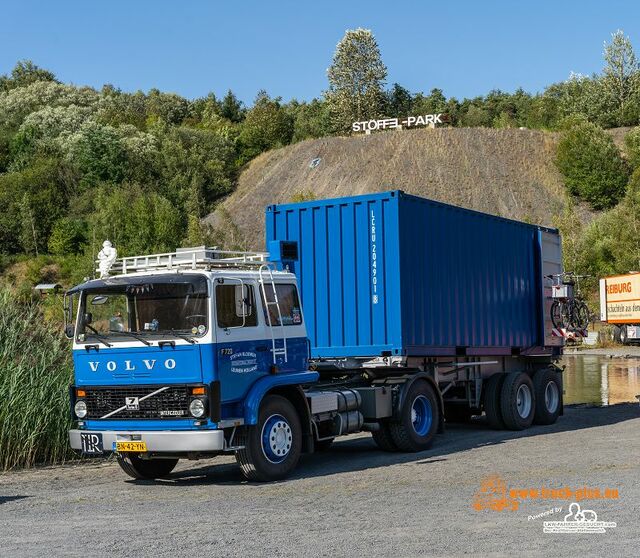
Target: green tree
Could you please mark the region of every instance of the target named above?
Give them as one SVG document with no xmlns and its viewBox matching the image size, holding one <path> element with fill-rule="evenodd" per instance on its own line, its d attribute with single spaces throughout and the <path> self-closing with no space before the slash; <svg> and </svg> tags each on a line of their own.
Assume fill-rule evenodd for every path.
<svg viewBox="0 0 640 558">
<path fill-rule="evenodd" d="M 260 91 L 257 96 L 253 107 L 249 110 L 243 123 L 239 137 L 243 150 L 242 157 L 245 162 L 266 150 L 290 144 L 294 130 L 294 122 L 292 117 L 282 105 L 280 98 L 271 99 L 265 91 Z"/>
<path fill-rule="evenodd" d="M 576 122 L 564 132 L 557 149 L 556 164 L 563 177 L 569 193 L 588 201 L 594 209 L 605 209 L 614 206 L 623 196 L 629 175 L 629 171 L 610 135 L 596 125 L 586 121 Z"/>
<path fill-rule="evenodd" d="M 625 152 L 630 165 L 635 169 L 640 168 L 640 126 L 637 126 L 626 134 L 624 139 L 625 145 Z"/>
<path fill-rule="evenodd" d="M 83 245 L 87 239 L 86 223 L 82 220 L 68 217 L 64 217 L 57 220 L 53 226 L 48 242 L 48 248 L 50 253 L 56 255 L 62 255 L 77 254 L 81 252 Z"/>
<path fill-rule="evenodd" d="M 98 124 L 90 121 L 83 126 L 80 131 L 68 138 L 67 158 L 81 173 L 84 186 L 94 186 L 101 182 L 108 182 L 117 183 L 122 181 L 126 173 L 126 153 L 121 141 L 121 137 L 118 131 L 111 126 Z"/>
<path fill-rule="evenodd" d="M 37 81 L 56 81 L 55 77 L 53 73 L 37 66 L 30 60 L 23 60 L 17 62 L 9 76 L 0 76 L 0 92 L 12 89 L 26 86 Z"/>
<path fill-rule="evenodd" d="M 355 30 L 348 30 L 337 46 L 331 66 L 328 70 L 329 88 L 325 96 L 331 113 L 333 129 L 337 132 L 350 132 L 352 122 L 373 119 L 383 116 L 384 104 L 384 93 L 383 89 L 388 71 L 382 61 L 378 45 L 371 31 L 359 28 Z"/>
<path fill-rule="evenodd" d="M 220 106 L 220 115 L 233 123 L 240 123 L 244 118 L 245 112 L 242 106 L 242 102 L 238 100 L 234 93 L 230 90 L 229 90 L 222 100 Z"/>
<path fill-rule="evenodd" d="M 388 109 L 387 112 L 387 116 L 396 117 L 403 117 L 411 114 L 413 102 L 413 98 L 411 94 L 408 90 L 397 83 L 394 83 L 391 90 L 388 94 L 387 105 Z"/>
<path fill-rule="evenodd" d="M 604 50 L 605 65 L 602 82 L 604 89 L 614 100 L 616 116 L 616 125 L 627 125 L 631 122 L 637 123 L 640 108 L 637 104 L 640 100 L 640 77 L 638 61 L 629 38 L 624 35 L 623 31 L 619 30 L 612 34 L 611 44 L 605 43 Z"/>
<path fill-rule="evenodd" d="M 174 250 L 180 243 L 185 231 L 185 225 L 179 210 L 169 200 L 154 192 L 146 192 L 139 185 L 128 184 L 116 187 L 102 186 L 96 193 L 96 210 L 91 217 L 92 236 L 100 242 L 107 238 L 113 242 L 120 254 L 125 255 L 154 252 L 163 252 Z"/>
<path fill-rule="evenodd" d="M 331 130 L 331 126 L 330 117 L 327 105 L 323 100 L 314 99 L 308 103 L 299 103 L 294 100 L 287 104 L 287 108 L 294 120 L 294 132 L 292 141 L 295 142 L 310 138 L 319 138 L 330 134 Z"/>
<path fill-rule="evenodd" d="M 26 168 L 18 172 L 11 172 L 0 176 L 0 240 L 0 253 L 14 254 L 23 251 L 30 253 L 46 252 L 49 236 L 54 222 L 66 213 L 68 201 L 68 193 L 64 182 L 65 164 L 59 160 L 52 158 L 36 159 Z"/>
<path fill-rule="evenodd" d="M 579 242 L 579 256 L 576 268 L 579 272 L 589 274 L 596 278 L 640 269 L 640 172 L 636 170 L 629 181 L 627 192 L 619 205 L 596 218 L 586 229 Z"/>
</svg>

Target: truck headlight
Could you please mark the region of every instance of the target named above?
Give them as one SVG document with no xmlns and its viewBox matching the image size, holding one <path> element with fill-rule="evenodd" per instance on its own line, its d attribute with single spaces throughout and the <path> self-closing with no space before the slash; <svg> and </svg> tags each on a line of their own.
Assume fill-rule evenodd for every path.
<svg viewBox="0 0 640 558">
<path fill-rule="evenodd" d="M 200 399 L 193 399 L 190 403 L 189 407 L 189 411 L 192 416 L 196 418 L 199 418 L 205 415 L 205 407 L 204 402 Z"/>
<path fill-rule="evenodd" d="M 87 415 L 87 407 L 86 403 L 82 400 L 78 400 L 75 404 L 74 409 L 75 414 L 78 418 L 82 419 L 83 418 Z"/>
</svg>

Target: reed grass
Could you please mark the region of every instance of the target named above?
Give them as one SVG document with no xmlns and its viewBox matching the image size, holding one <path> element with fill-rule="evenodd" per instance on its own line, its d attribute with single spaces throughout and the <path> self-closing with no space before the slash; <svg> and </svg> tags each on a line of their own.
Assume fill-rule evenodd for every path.
<svg viewBox="0 0 640 558">
<path fill-rule="evenodd" d="M 37 304 L 22 304 L 17 302 L 8 290 L 0 290 L 0 470 L 5 470 L 42 464 L 60 463 L 73 456 L 68 443 L 68 431 L 71 424 L 68 399 L 68 387 L 72 381 L 72 363 L 70 345 L 55 326 L 43 319 L 42 308 Z"/>
</svg>

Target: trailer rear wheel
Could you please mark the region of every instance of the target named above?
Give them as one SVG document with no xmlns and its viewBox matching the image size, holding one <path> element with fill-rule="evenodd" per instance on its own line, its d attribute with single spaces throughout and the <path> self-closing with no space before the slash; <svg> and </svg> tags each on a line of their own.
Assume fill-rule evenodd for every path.
<svg viewBox="0 0 640 558">
<path fill-rule="evenodd" d="M 427 381 L 417 380 L 409 388 L 400 411 L 400 420 L 388 423 L 393 441 L 400 451 L 414 452 L 420 451 L 430 448 L 439 426 L 440 416 L 437 397 L 435 391 Z"/>
<path fill-rule="evenodd" d="M 555 423 L 560 413 L 562 396 L 561 384 L 558 380 L 558 372 L 548 368 L 537 370 L 533 377 L 533 382 L 536 399 L 534 423 L 539 424 L 547 425 Z"/>
<path fill-rule="evenodd" d="M 245 447 L 237 451 L 236 457 L 245 478 L 252 481 L 271 481 L 281 479 L 287 476 L 295 469 L 301 453 L 302 443 L 302 431 L 299 417 L 293 404 L 286 398 L 276 395 L 268 395 L 263 399 L 260 409 L 257 424 L 246 428 L 239 438 L 238 443 Z"/>
<path fill-rule="evenodd" d="M 500 405 L 502 414 L 502 418 L 506 427 L 511 430 L 522 430 L 529 427 L 533 421 L 535 410 L 536 400 L 533 383 L 528 375 L 522 372 L 513 372 L 506 376 L 503 383 L 500 395 Z"/>
<path fill-rule="evenodd" d="M 125 473 L 131 477 L 138 480 L 163 478 L 169 475 L 178 463 L 178 459 L 142 459 L 136 455 L 122 454 L 117 456 L 117 462 Z"/>
<path fill-rule="evenodd" d="M 625 345 L 629 345 L 628 330 L 626 325 L 621 325 L 620 328 L 620 333 L 619 335 L 621 344 Z"/>
<path fill-rule="evenodd" d="M 483 385 L 483 404 L 488 424 L 495 429 L 505 429 L 505 424 L 502 416 L 501 405 L 501 392 L 505 377 L 502 373 L 492 375 Z"/>
<path fill-rule="evenodd" d="M 381 450 L 389 452 L 393 452 L 398 451 L 398 448 L 394 441 L 390 431 L 389 424 L 388 422 L 379 422 L 379 429 L 371 432 L 373 440 L 376 444 Z"/>
</svg>

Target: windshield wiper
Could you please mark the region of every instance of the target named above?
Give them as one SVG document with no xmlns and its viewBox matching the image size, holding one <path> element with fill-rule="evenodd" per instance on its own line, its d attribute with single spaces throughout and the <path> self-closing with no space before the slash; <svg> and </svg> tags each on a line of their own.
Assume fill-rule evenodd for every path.
<svg viewBox="0 0 640 558">
<path fill-rule="evenodd" d="M 170 334 L 187 341 L 192 344 L 195 344 L 196 342 L 193 338 L 185 334 L 179 332 L 173 329 L 169 330 L 165 330 L 153 332 L 156 335 L 165 335 Z"/>
<path fill-rule="evenodd" d="M 109 348 L 113 346 L 111 344 L 96 331 L 93 327 L 88 324 L 85 323 L 84 326 L 94 333 L 94 337 L 99 341 Z"/>
<path fill-rule="evenodd" d="M 132 337 L 140 341 L 146 345 L 148 346 L 152 346 L 152 343 L 148 341 L 135 332 L 127 331 L 110 331 L 110 334 L 113 334 L 124 335 Z"/>
</svg>

